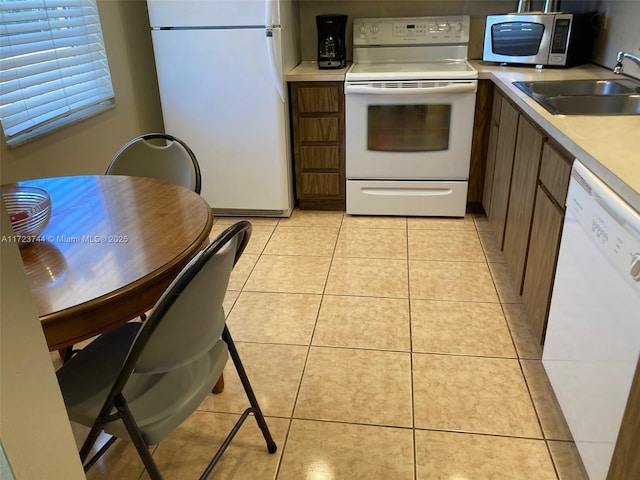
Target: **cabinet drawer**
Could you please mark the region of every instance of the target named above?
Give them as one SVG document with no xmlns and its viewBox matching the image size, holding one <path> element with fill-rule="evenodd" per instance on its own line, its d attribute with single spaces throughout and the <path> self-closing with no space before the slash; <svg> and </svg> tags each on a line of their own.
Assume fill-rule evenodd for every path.
<svg viewBox="0 0 640 480">
<path fill-rule="evenodd" d="M 334 86 L 329 86 L 323 87 L 315 86 L 310 88 L 302 87 L 297 88 L 297 105 L 296 103 L 297 112 L 302 114 L 307 113 L 337 113 L 340 108 L 341 93 L 339 88 Z"/>
<path fill-rule="evenodd" d="M 342 192 L 341 188 L 344 182 L 340 182 L 340 173 L 301 173 L 299 177 L 298 194 L 303 195 L 332 196 L 339 196 Z"/>
<path fill-rule="evenodd" d="M 299 134 L 299 140 L 302 142 L 335 142 L 339 140 L 339 122 L 337 117 L 323 117 L 319 118 L 298 118 Z"/>
<path fill-rule="evenodd" d="M 300 167 L 303 169 L 324 169 L 339 170 L 341 165 L 340 152 L 340 148 L 337 146 L 302 146 L 300 149 Z"/>
<path fill-rule="evenodd" d="M 541 183 L 545 186 L 556 202 L 564 208 L 571 173 L 572 159 L 568 158 L 547 142 L 544 146 L 541 163 L 541 167 L 539 176 Z"/>
</svg>

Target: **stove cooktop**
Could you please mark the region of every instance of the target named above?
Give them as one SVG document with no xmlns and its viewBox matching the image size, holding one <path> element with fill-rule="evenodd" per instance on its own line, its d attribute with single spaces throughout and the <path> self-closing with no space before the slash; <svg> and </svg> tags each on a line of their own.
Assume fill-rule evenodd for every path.
<svg viewBox="0 0 640 480">
<path fill-rule="evenodd" d="M 472 68 L 466 60 L 452 60 L 450 61 L 420 62 L 396 63 L 354 63 L 346 74 L 346 81 L 392 80 L 470 79 L 477 79 L 478 75 L 476 70 Z"/>
<path fill-rule="evenodd" d="M 346 82 L 361 81 L 439 80 L 477 79 L 477 73 L 467 61 L 470 20 L 468 15 L 456 16 L 377 18 L 354 19 L 353 27 L 353 64 L 346 74 Z"/>
</svg>

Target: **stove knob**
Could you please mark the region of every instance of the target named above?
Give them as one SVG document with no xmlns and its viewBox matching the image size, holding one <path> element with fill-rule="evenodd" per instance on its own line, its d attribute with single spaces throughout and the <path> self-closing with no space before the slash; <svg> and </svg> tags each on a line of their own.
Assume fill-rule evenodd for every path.
<svg viewBox="0 0 640 480">
<path fill-rule="evenodd" d="M 460 32 L 462 30 L 462 26 L 460 22 L 457 22 L 453 24 L 455 31 Z"/>
<path fill-rule="evenodd" d="M 451 27 L 449 23 L 445 23 L 443 26 L 444 27 L 444 31 L 447 32 L 451 30 Z"/>
<path fill-rule="evenodd" d="M 635 254 L 632 259 L 630 273 L 633 279 L 636 281 L 640 282 L 640 252 L 639 254 Z"/>
<path fill-rule="evenodd" d="M 371 32 L 374 34 L 376 34 L 378 32 L 378 28 L 376 24 L 374 24 L 371 28 Z"/>
<path fill-rule="evenodd" d="M 367 31 L 367 29 L 366 25 L 362 25 L 360 28 L 360 33 L 363 35 L 365 35 Z"/>
</svg>

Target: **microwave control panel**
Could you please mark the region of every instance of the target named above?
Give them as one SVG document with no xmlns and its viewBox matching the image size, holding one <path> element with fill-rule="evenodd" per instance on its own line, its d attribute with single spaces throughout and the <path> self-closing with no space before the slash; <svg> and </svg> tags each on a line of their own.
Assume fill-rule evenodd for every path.
<svg viewBox="0 0 640 480">
<path fill-rule="evenodd" d="M 566 53 L 566 48 L 568 39 L 570 23 L 571 23 L 570 19 L 566 18 L 559 18 L 561 19 L 556 19 L 554 27 L 553 36 L 551 47 L 551 54 L 562 54 Z"/>
</svg>

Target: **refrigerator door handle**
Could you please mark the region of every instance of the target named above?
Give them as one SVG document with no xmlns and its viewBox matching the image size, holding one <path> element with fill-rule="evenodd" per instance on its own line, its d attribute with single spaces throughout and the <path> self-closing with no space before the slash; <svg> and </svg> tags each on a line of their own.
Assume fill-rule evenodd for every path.
<svg viewBox="0 0 640 480">
<path fill-rule="evenodd" d="M 280 74 L 277 67 L 275 50 L 274 45 L 273 28 L 267 27 L 266 32 L 266 43 L 268 59 L 269 70 L 272 78 L 272 81 L 283 103 L 285 102 L 283 87 Z"/>
<path fill-rule="evenodd" d="M 278 6 L 275 0 L 265 0 L 265 25 L 267 28 L 272 27 L 277 27 L 281 26 L 280 24 L 279 11 L 277 10 Z"/>
</svg>

